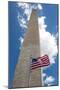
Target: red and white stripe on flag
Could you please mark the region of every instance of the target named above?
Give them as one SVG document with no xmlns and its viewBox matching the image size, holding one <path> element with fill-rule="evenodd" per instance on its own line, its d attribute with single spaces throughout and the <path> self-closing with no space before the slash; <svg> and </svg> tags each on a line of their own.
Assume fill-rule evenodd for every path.
<svg viewBox="0 0 60 90">
<path fill-rule="evenodd" d="M 48 55 L 45 55 L 41 57 L 38 57 L 36 61 L 32 62 L 31 66 L 31 70 L 41 67 L 48 66 L 50 64 Z"/>
</svg>

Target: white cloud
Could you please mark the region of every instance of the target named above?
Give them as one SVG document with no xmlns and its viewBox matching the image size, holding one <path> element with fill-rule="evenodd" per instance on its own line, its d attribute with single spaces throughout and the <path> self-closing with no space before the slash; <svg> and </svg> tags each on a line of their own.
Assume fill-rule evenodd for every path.
<svg viewBox="0 0 60 90">
<path fill-rule="evenodd" d="M 32 9 L 30 6 L 30 4 L 26 3 L 18 3 L 20 2 L 17 3 L 18 7 L 22 8 L 24 11 L 24 13 L 23 14 L 27 16 L 27 20 L 29 20 Z"/>
<path fill-rule="evenodd" d="M 45 18 L 45 16 L 41 16 L 39 19 L 38 17 L 39 23 L 40 24 L 44 25 L 45 23 L 46 16 Z"/>
<path fill-rule="evenodd" d="M 20 16 L 19 12 L 17 17 L 19 24 L 22 28 L 27 28 L 26 20 L 21 16 Z"/>
<path fill-rule="evenodd" d="M 42 10 L 43 9 L 41 4 L 36 3 L 38 4 L 33 4 L 33 5 L 30 3 L 23 3 L 19 2 L 17 3 L 18 7 L 20 7 L 24 9 L 25 8 L 29 8 L 29 7 L 33 9 L 37 9 Z"/>
<path fill-rule="evenodd" d="M 45 84 L 50 85 L 55 81 L 55 78 L 52 76 L 47 76 L 44 82 Z"/>
<path fill-rule="evenodd" d="M 45 25 L 45 20 L 44 22 L 45 17 L 41 17 L 39 19 L 38 17 L 39 27 L 40 41 L 40 52 L 41 56 L 45 55 L 46 53 L 49 57 L 50 61 L 51 64 L 55 63 L 55 58 L 57 55 L 58 49 L 57 51 L 57 46 L 56 39 L 54 35 L 47 31 L 46 30 L 47 25 Z"/>
<path fill-rule="evenodd" d="M 20 44 L 19 50 L 20 49 L 21 49 L 24 39 L 25 38 L 21 37 L 19 38 Z"/>
<path fill-rule="evenodd" d="M 38 4 L 38 9 L 42 10 L 43 9 L 41 4 Z"/>
<path fill-rule="evenodd" d="M 42 76 L 43 78 L 47 76 L 47 74 L 46 73 L 42 73 Z"/>
<path fill-rule="evenodd" d="M 44 85 L 50 86 L 54 84 L 55 80 L 55 78 L 54 77 L 50 75 L 49 77 L 48 74 L 44 72 L 43 74 L 42 72 L 43 84 Z M 45 78 L 45 79 L 44 80 L 44 78 Z"/>
<path fill-rule="evenodd" d="M 42 10 L 43 9 L 41 4 L 37 4 L 39 3 L 31 5 L 32 10 L 33 9 Z"/>
<path fill-rule="evenodd" d="M 18 7 L 20 7 L 24 9 L 24 8 L 28 8 L 29 6 L 29 4 L 27 3 L 23 3 L 19 2 L 17 3 Z"/>
<path fill-rule="evenodd" d="M 22 38 L 21 36 L 19 39 L 21 43 L 22 44 L 24 40 L 23 36 Z"/>
<path fill-rule="evenodd" d="M 26 22 L 24 18 L 21 18 L 20 21 L 20 26 L 27 28 Z"/>
<path fill-rule="evenodd" d="M 45 21 L 46 17 L 44 16 L 40 16 L 42 17 L 38 18 L 39 29 L 44 30 L 47 26 L 45 23 Z"/>
<path fill-rule="evenodd" d="M 27 20 L 31 19 L 30 18 L 30 14 L 31 16 L 32 9 L 28 10 L 30 9 L 29 8 L 25 9 L 24 13 L 27 17 Z"/>
</svg>

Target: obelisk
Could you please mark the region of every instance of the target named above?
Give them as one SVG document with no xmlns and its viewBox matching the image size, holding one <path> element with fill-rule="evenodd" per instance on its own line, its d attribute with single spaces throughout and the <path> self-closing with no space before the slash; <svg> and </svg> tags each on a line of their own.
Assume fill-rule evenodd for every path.
<svg viewBox="0 0 60 90">
<path fill-rule="evenodd" d="M 16 66 L 15 74 L 13 82 L 13 88 L 20 87 L 32 87 L 36 86 L 34 87 L 38 86 L 42 86 L 42 77 L 41 74 L 42 76 L 41 69 L 42 68 L 38 68 L 34 70 L 31 70 L 31 65 L 32 61 L 31 56 L 33 58 L 40 57 L 40 42 L 39 38 L 40 40 L 39 35 L 38 20 L 37 11 L 35 10 L 33 10 L 28 24 L 28 28 L 24 38 L 23 46 L 22 46 L 20 55 L 18 61 L 17 65 Z"/>
</svg>

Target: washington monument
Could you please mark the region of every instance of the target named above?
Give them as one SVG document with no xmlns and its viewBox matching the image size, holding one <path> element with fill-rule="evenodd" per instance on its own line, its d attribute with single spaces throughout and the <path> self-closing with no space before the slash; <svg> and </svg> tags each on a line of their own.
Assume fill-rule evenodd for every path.
<svg viewBox="0 0 60 90">
<path fill-rule="evenodd" d="M 32 57 L 33 58 L 40 57 L 40 42 L 39 38 L 40 40 L 39 35 L 38 20 L 37 11 L 36 10 L 32 10 L 32 11 L 28 25 L 27 31 L 25 35 L 23 45 L 21 49 L 21 52 L 19 56 L 17 65 L 16 66 L 15 74 L 13 82 L 13 88 L 20 87 L 31 87 L 42 86 L 42 75 L 41 68 L 37 68 L 33 70 L 31 70 Z"/>
</svg>

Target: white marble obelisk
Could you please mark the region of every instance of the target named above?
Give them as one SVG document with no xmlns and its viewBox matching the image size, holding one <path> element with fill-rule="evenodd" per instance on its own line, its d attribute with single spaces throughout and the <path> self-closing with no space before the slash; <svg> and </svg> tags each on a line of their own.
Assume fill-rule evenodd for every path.
<svg viewBox="0 0 60 90">
<path fill-rule="evenodd" d="M 20 87 L 31 87 L 38 86 L 42 86 L 42 77 L 41 68 L 38 68 L 33 70 L 29 69 L 31 68 L 31 64 L 32 60 L 31 57 L 35 58 L 40 57 L 40 44 L 39 40 L 40 42 L 39 38 L 39 34 L 38 21 L 37 11 L 35 10 L 33 10 L 31 15 L 30 20 L 28 24 L 28 29 L 25 36 L 23 44 L 21 51 L 21 54 L 20 54 L 18 62 L 16 67 L 14 79 L 13 84 L 13 88 Z"/>
</svg>

